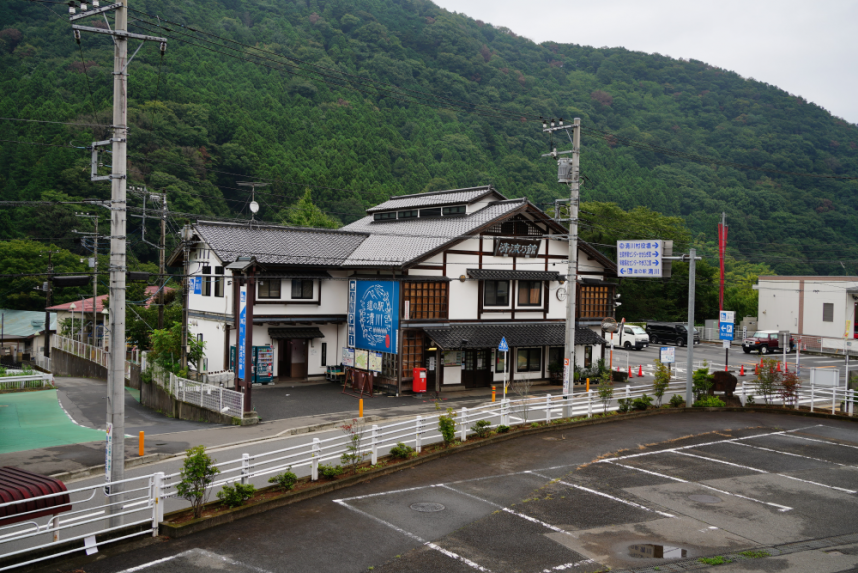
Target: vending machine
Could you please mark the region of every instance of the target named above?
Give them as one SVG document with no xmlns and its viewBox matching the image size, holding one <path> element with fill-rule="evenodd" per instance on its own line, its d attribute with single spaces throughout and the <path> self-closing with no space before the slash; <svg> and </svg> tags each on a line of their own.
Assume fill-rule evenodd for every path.
<svg viewBox="0 0 858 573">
<path fill-rule="evenodd" d="M 264 346 L 253 346 L 251 355 L 252 379 L 252 383 L 256 383 L 267 384 L 273 381 L 273 347 L 269 345 Z M 235 372 L 235 346 L 230 346 L 230 371 Z"/>
</svg>

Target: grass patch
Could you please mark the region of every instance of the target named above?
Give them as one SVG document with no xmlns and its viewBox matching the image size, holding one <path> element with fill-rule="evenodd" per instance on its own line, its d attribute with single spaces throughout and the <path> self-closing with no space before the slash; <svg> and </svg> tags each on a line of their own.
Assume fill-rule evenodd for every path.
<svg viewBox="0 0 858 573">
<path fill-rule="evenodd" d="M 732 561 L 722 556 L 715 556 L 717 557 L 705 558 L 699 558 L 698 561 L 705 564 L 712 565 L 719 565 L 726 564 Z"/>
<path fill-rule="evenodd" d="M 760 550 L 750 550 L 748 551 L 739 552 L 738 554 L 743 556 L 747 558 L 754 559 L 760 558 L 767 557 L 771 555 L 769 552 Z"/>
</svg>

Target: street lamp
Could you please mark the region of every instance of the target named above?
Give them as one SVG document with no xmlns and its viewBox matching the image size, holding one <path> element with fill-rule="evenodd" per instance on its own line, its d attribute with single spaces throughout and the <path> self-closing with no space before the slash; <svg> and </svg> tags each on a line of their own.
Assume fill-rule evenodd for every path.
<svg viewBox="0 0 858 573">
<path fill-rule="evenodd" d="M 71 310 L 72 316 L 71 337 L 72 340 L 74 340 L 74 312 L 76 309 L 76 305 L 73 301 L 69 308 L 70 312 Z"/>
</svg>

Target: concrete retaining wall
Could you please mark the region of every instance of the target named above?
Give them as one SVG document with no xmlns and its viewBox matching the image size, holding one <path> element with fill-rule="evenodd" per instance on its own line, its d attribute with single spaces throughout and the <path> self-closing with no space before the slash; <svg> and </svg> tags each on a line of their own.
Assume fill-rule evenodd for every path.
<svg viewBox="0 0 858 573">
<path fill-rule="evenodd" d="M 56 348 L 51 348 L 51 365 L 52 373 L 56 376 L 94 378 L 103 380 L 107 380 L 107 369 L 89 360 L 68 353 Z"/>
<path fill-rule="evenodd" d="M 141 404 L 162 414 L 179 419 L 193 421 L 200 421 L 232 425 L 251 425 L 259 422 L 257 417 L 251 417 L 243 420 L 205 409 L 198 406 L 179 401 L 155 383 L 141 383 Z"/>
</svg>

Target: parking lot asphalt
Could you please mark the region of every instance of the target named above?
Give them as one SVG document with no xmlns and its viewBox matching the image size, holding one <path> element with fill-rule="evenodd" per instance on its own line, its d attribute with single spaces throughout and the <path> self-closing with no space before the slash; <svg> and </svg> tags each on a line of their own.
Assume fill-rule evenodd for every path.
<svg viewBox="0 0 858 573">
<path fill-rule="evenodd" d="M 722 558 L 724 571 L 847 571 L 858 567 L 858 427 L 853 422 L 821 420 L 772 414 L 699 412 L 678 416 L 645 418 L 522 437 L 437 460 L 366 483 L 175 540 L 163 540 L 143 549 L 104 558 L 81 568 L 85 573 L 222 571 L 229 572 L 330 571 L 433 572 L 452 571 L 529 572 L 626 570 L 649 571 L 707 567 L 698 558 Z"/>
</svg>

